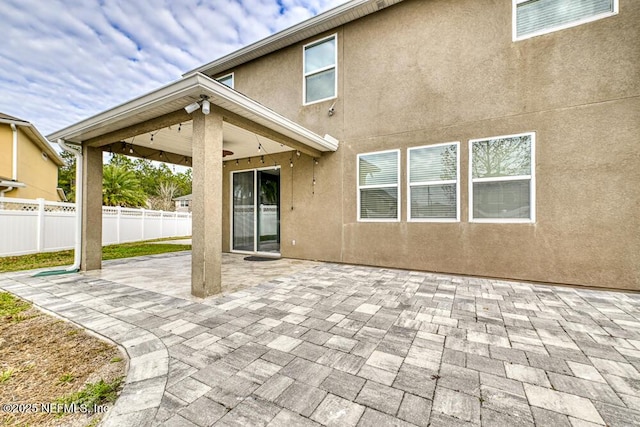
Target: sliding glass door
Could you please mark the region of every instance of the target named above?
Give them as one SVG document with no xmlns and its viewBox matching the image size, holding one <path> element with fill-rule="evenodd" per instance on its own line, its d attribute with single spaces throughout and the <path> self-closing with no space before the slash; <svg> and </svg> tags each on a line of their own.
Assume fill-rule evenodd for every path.
<svg viewBox="0 0 640 427">
<path fill-rule="evenodd" d="M 254 171 L 247 171 L 233 173 L 233 250 L 252 252 L 254 251 L 255 210 L 255 177 Z"/>
<path fill-rule="evenodd" d="M 232 172 L 232 250 L 240 252 L 278 254 L 280 253 L 280 169 L 267 169 Z"/>
<path fill-rule="evenodd" d="M 257 220 L 257 252 L 280 253 L 280 208 L 279 203 L 280 173 L 279 169 L 257 170 L 257 186 L 258 190 L 257 194 L 258 202 L 256 207 L 258 215 Z"/>
</svg>

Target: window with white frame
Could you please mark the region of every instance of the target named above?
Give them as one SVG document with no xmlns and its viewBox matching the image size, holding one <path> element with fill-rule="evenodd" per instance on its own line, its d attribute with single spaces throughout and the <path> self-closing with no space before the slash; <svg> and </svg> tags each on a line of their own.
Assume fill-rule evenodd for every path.
<svg viewBox="0 0 640 427">
<path fill-rule="evenodd" d="M 408 155 L 408 216 L 409 221 L 459 221 L 459 157 L 458 142 L 427 146 L 408 148 Z"/>
<path fill-rule="evenodd" d="M 216 80 L 221 83 L 233 89 L 234 87 L 234 73 L 230 73 L 230 74 L 225 75 L 218 78 Z"/>
<path fill-rule="evenodd" d="M 323 39 L 304 46 L 303 68 L 304 78 L 303 86 L 304 98 L 304 104 L 309 104 L 337 97 L 337 34 Z"/>
<path fill-rule="evenodd" d="M 400 221 L 400 190 L 399 186 L 400 174 L 400 150 L 392 150 L 372 153 L 362 154 L 357 155 L 358 191 L 358 221 Z"/>
<path fill-rule="evenodd" d="M 617 14 L 618 10 L 618 0 L 513 0 L 514 27 L 513 32 L 514 41 L 571 27 Z"/>
<path fill-rule="evenodd" d="M 477 222 L 535 222 L 535 132 L 515 135 L 504 136 L 473 140 L 469 141 L 470 159 L 470 220 Z"/>
</svg>

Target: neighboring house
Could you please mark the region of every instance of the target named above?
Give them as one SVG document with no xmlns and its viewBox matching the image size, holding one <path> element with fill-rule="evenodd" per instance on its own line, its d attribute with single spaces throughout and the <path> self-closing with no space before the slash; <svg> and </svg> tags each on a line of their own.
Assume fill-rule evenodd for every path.
<svg viewBox="0 0 640 427">
<path fill-rule="evenodd" d="M 52 201 L 58 201 L 62 199 L 63 193 L 57 189 L 58 179 L 58 168 L 63 165 L 63 161 L 46 140 L 31 123 L 5 114 L 0 113 L 0 197 L 23 198 L 30 199 L 41 198 Z"/>
<path fill-rule="evenodd" d="M 193 165 L 193 237 L 192 292 L 201 297 L 219 291 L 220 250 L 501 278 L 640 290 L 640 50 L 640 2 L 636 0 L 494 1 L 354 0 L 191 71 L 180 80 L 52 134 L 51 138 L 82 144 L 86 164 L 96 163 L 102 151 L 127 150 L 154 160 L 173 156 L 180 164 Z M 100 172 L 97 168 L 83 180 L 87 200 L 98 196 Z M 99 251 L 85 251 L 85 269 L 100 268 Z M 85 224 L 85 239 L 97 243 L 101 226 Z M 470 303 L 482 290 L 469 288 Z M 442 288 L 442 302 L 450 301 Z"/>
<path fill-rule="evenodd" d="M 192 197 L 192 193 L 187 195 L 182 196 L 172 199 L 175 203 L 175 211 L 178 212 L 191 212 Z"/>
</svg>

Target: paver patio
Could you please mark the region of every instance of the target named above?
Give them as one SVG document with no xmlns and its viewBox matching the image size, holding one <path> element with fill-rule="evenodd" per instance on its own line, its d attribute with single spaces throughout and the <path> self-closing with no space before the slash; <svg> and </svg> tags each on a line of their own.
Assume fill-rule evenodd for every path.
<svg viewBox="0 0 640 427">
<path fill-rule="evenodd" d="M 229 426 L 356 426 L 465 426 L 592 426 L 640 426 L 640 294 L 603 291 L 329 263 L 296 264 L 289 270 L 281 263 L 277 276 L 266 277 L 262 283 L 215 298 L 195 300 L 174 290 L 188 290 L 189 281 L 179 275 L 189 271 L 188 254 L 169 254 L 128 261 L 106 262 L 104 272 L 35 278 L 23 273 L 0 274 L 0 287 L 111 339 L 125 347 L 131 361 L 124 390 L 104 425 Z M 126 284 L 153 261 L 160 292 L 154 292 L 151 280 L 141 289 Z M 225 262 L 235 264 L 237 278 L 245 274 L 247 284 L 261 281 L 253 276 L 250 280 L 237 256 L 225 255 Z M 182 262 L 182 273 L 174 268 Z"/>
</svg>

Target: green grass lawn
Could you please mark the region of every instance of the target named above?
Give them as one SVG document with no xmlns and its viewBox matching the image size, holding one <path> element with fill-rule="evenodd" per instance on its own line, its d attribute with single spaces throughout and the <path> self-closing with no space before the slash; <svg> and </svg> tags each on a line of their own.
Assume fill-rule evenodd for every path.
<svg viewBox="0 0 640 427">
<path fill-rule="evenodd" d="M 0 257 L 0 272 L 8 272 L 69 265 L 73 264 L 73 251 L 67 250 L 65 251 L 41 253 L 18 256 Z M 136 242 L 105 246 L 102 249 L 102 256 L 103 260 L 117 259 L 124 258 L 180 251 L 191 250 L 191 245 L 183 245 L 156 243 L 150 243 L 165 240 L 174 240 L 178 238 L 172 238 L 170 239 L 161 239 L 150 241 Z"/>
<path fill-rule="evenodd" d="M 4 292 L 0 292 L 0 319 L 9 316 L 13 316 L 17 314 L 30 308 L 31 304 L 21 300 L 8 293 Z M 1 378 L 0 382 L 2 382 Z"/>
</svg>

